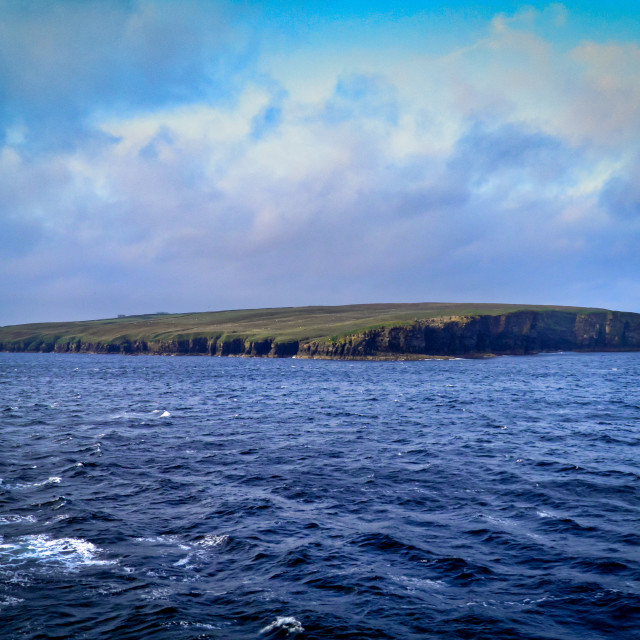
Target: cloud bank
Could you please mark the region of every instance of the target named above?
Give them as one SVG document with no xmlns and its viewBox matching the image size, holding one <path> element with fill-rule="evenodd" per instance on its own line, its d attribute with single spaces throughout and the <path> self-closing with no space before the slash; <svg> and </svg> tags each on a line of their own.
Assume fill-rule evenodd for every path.
<svg viewBox="0 0 640 640">
<path fill-rule="evenodd" d="M 385 301 L 481 301 L 574 304 L 640 311 L 640 153 L 640 47 L 634 41 L 569 40 L 572 10 L 561 5 L 493 17 L 463 42 L 424 46 L 414 36 L 423 29 L 425 43 L 433 32 L 432 15 L 412 14 L 412 38 L 401 39 L 402 21 L 388 19 L 393 38 L 354 37 L 367 21 L 350 18 L 349 27 L 323 42 L 312 29 L 290 31 L 260 8 L 218 3 L 144 2 L 0 3 L 0 299 L 0 324 L 110 316 L 126 313 Z M 383 15 L 377 29 L 388 28 Z"/>
</svg>

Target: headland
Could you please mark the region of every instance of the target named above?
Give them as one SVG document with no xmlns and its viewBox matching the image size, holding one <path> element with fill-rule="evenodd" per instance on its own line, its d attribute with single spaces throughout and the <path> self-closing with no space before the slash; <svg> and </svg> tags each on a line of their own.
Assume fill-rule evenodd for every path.
<svg viewBox="0 0 640 640">
<path fill-rule="evenodd" d="M 0 351 L 21 352 L 94 353 L 276 357 L 385 360 L 460 357 L 481 357 L 510 354 L 529 354 L 552 351 L 640 351 L 640 314 L 596 308 L 477 303 L 389 303 L 336 306 L 289 307 L 176 314 L 151 314 L 85 321 L 27 324 L 0 327 Z"/>
</svg>

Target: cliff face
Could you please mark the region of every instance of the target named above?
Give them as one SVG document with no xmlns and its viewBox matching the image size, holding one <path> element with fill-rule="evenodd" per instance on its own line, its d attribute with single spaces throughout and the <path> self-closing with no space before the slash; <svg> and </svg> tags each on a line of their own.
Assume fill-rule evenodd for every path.
<svg viewBox="0 0 640 640">
<path fill-rule="evenodd" d="M 105 343 L 62 338 L 33 336 L 0 344 L 0 350 L 9 351 L 186 355 L 285 357 L 346 359 L 393 359 L 405 356 L 415 357 L 432 356 L 473 356 L 485 354 L 526 354 L 544 351 L 571 350 L 597 351 L 618 350 L 640 350 L 640 314 L 607 311 L 584 313 L 551 310 L 547 311 L 519 311 L 497 315 L 451 316 L 418 320 L 408 325 L 379 327 L 332 339 L 278 341 L 268 338 L 259 341 L 227 336 L 188 336 L 178 339 L 130 340 L 125 336 Z"/>
<path fill-rule="evenodd" d="M 446 317 L 418 321 L 408 326 L 374 329 L 331 341 L 313 341 L 300 345 L 299 356 L 337 358 L 391 357 L 406 354 L 440 356 L 472 356 L 482 354 L 526 354 L 544 351 L 575 350 L 596 351 L 605 350 L 640 350 L 640 315 L 615 312 L 583 314 L 551 311 L 547 312 L 524 311 L 494 316 Z"/>
<path fill-rule="evenodd" d="M 239 338 L 225 340 L 215 337 L 198 337 L 170 340 L 125 340 L 106 343 L 96 342 L 70 341 L 59 341 L 54 344 L 43 344 L 43 348 L 4 348 L 0 345 L 0 350 L 13 351 L 54 351 L 60 353 L 119 353 L 129 355 L 199 355 L 222 356 L 283 357 L 290 357 L 296 355 L 298 351 L 298 342 L 276 342 L 270 339 L 259 341 L 250 341 Z"/>
</svg>

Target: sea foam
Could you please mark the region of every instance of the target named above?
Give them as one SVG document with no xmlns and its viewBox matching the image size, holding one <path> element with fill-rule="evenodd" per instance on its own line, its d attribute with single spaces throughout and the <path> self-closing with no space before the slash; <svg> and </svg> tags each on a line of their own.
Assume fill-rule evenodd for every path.
<svg viewBox="0 0 640 640">
<path fill-rule="evenodd" d="M 305 630 L 299 621 L 293 617 L 286 616 L 284 617 L 278 617 L 273 622 L 261 629 L 260 634 L 265 634 L 277 629 L 281 629 L 287 632 L 287 634 L 299 633 Z"/>
<path fill-rule="evenodd" d="M 2 564 L 9 564 L 17 567 L 31 562 L 35 562 L 50 566 L 57 566 L 70 570 L 76 570 L 86 565 L 101 565 L 114 564 L 113 561 L 100 560 L 97 557 L 101 550 L 89 541 L 79 538 L 62 538 L 56 539 L 46 534 L 20 536 L 12 541 L 0 543 L 0 560 Z"/>
</svg>

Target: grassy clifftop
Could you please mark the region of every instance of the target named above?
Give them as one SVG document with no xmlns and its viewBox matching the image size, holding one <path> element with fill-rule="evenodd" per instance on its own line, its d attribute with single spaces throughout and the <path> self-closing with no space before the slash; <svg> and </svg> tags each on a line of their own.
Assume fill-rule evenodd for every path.
<svg viewBox="0 0 640 640">
<path fill-rule="evenodd" d="M 240 338 L 247 341 L 258 342 L 268 339 L 278 342 L 320 340 L 349 335 L 384 326 L 406 326 L 420 320 L 448 317 L 493 316 L 523 311 L 554 311 L 587 314 L 606 311 L 601 309 L 532 305 L 435 303 L 408 303 L 404 304 L 365 304 L 361 305 L 293 307 L 176 314 L 160 314 L 131 316 L 99 320 L 16 325 L 0 327 L 0 342 L 5 350 L 11 349 L 11 345 L 23 344 L 26 350 L 42 350 L 36 347 L 38 343 L 47 345 L 78 342 L 103 345 L 120 344 L 124 341 L 164 342 L 205 337 L 216 337 L 224 342 Z"/>
</svg>

